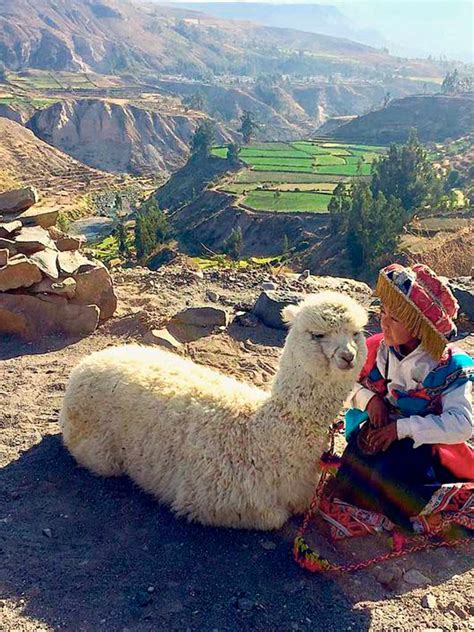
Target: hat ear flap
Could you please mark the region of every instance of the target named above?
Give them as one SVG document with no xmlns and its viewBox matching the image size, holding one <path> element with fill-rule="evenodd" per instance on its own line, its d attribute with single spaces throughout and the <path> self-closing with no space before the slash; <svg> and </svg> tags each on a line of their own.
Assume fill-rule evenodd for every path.
<svg viewBox="0 0 474 632">
<path fill-rule="evenodd" d="M 289 305 L 284 307 L 281 313 L 282 314 L 282 318 L 285 323 L 290 326 L 294 324 L 295 319 L 301 308 L 299 305 Z"/>
</svg>

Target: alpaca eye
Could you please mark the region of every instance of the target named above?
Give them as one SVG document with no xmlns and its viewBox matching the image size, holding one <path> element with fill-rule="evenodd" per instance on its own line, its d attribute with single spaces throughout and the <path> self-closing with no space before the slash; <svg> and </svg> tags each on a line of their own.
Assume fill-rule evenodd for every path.
<svg viewBox="0 0 474 632">
<path fill-rule="evenodd" d="M 323 338 L 324 338 L 324 334 L 319 334 L 311 333 L 311 338 L 314 340 L 319 340 Z"/>
</svg>

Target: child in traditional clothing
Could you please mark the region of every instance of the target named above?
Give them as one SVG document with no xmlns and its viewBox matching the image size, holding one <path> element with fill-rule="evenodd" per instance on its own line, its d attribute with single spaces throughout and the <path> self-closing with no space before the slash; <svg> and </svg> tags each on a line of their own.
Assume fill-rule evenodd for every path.
<svg viewBox="0 0 474 632">
<path fill-rule="evenodd" d="M 474 365 L 472 358 L 447 342 L 456 332 L 454 321 L 459 307 L 448 286 L 425 265 L 415 265 L 411 268 L 393 264 L 381 270 L 375 293 L 381 300 L 381 333 L 367 340 L 368 358 L 351 398 L 351 407 L 346 416 L 346 433 L 348 443 L 330 495 L 362 508 L 384 514 L 394 523 L 409 530 L 413 527 L 409 517 L 417 515 L 443 483 L 474 482 L 474 450 L 466 443 L 474 433 L 471 394 Z"/>
</svg>

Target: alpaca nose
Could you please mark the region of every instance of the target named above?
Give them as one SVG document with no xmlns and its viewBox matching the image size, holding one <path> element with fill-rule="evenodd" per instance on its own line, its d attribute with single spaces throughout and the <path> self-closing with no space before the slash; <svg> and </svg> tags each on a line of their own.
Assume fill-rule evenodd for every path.
<svg viewBox="0 0 474 632">
<path fill-rule="evenodd" d="M 341 358 L 347 362 L 349 364 L 350 364 L 354 361 L 355 355 L 353 352 L 347 349 L 343 349 L 340 353 Z"/>
</svg>

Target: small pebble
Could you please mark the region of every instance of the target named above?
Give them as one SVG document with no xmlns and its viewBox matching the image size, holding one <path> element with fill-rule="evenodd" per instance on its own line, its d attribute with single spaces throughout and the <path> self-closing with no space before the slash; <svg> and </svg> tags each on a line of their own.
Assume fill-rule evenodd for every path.
<svg viewBox="0 0 474 632">
<path fill-rule="evenodd" d="M 430 609 L 436 609 L 437 605 L 437 601 L 435 596 L 433 594 L 428 593 L 428 594 L 423 596 L 421 603 L 422 607 Z"/>
<path fill-rule="evenodd" d="M 52 533 L 51 529 L 47 528 L 45 528 L 42 530 L 42 534 L 47 537 L 50 538 L 52 538 Z"/>
</svg>

